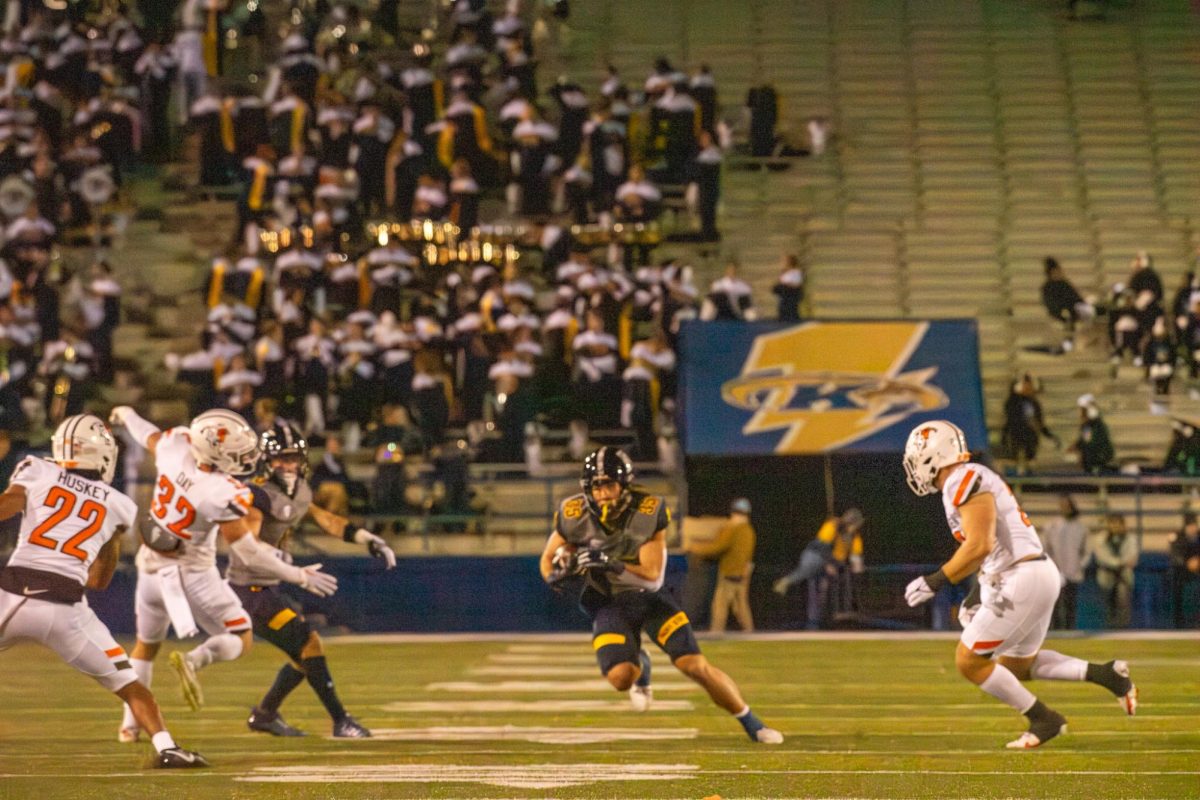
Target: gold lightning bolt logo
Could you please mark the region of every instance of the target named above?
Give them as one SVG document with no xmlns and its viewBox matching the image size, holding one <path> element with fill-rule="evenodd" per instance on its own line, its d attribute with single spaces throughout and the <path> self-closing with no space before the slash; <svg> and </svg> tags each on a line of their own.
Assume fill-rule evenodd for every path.
<svg viewBox="0 0 1200 800">
<path fill-rule="evenodd" d="M 739 376 L 722 384 L 722 398 L 728 405 L 755 412 L 742 431 L 747 435 L 782 429 L 786 431 L 774 449 L 779 455 L 833 451 L 869 436 L 916 413 L 932 411 L 948 406 L 947 394 L 930 383 L 939 370 L 936 366 L 906 372 L 902 371 L 928 330 L 928 322 L 866 322 L 862 323 L 809 323 L 757 337 Z"/>
</svg>

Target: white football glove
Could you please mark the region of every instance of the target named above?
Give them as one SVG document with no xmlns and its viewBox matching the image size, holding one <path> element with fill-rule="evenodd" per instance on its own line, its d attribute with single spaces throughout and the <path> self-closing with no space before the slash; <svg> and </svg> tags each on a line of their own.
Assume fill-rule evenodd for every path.
<svg viewBox="0 0 1200 800">
<path fill-rule="evenodd" d="M 111 425 L 115 426 L 120 425 L 124 425 L 125 418 L 128 412 L 133 411 L 132 407 L 125 405 L 120 405 L 113 408 L 110 412 L 108 420 Z"/>
<path fill-rule="evenodd" d="M 385 570 L 396 567 L 396 557 L 394 552 L 381 537 L 361 527 L 355 533 L 353 538 L 356 543 L 366 545 L 371 556 L 385 560 Z"/>
<path fill-rule="evenodd" d="M 333 595 L 337 591 L 338 581 L 335 576 L 320 571 L 321 563 L 306 566 L 301 569 L 301 581 L 298 585 L 317 596 L 326 597 Z"/>
<path fill-rule="evenodd" d="M 934 597 L 936 593 L 929 585 L 925 577 L 922 576 L 915 579 L 908 584 L 905 591 L 905 600 L 910 607 L 916 607 L 928 601 Z"/>
</svg>

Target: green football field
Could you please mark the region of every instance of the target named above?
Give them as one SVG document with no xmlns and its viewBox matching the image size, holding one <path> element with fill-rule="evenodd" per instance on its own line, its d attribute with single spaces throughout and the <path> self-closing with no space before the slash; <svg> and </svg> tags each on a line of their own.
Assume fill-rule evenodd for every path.
<svg viewBox="0 0 1200 800">
<path fill-rule="evenodd" d="M 1023 719 L 964 682 L 953 672 L 953 639 L 760 638 L 705 641 L 705 653 L 738 681 L 756 712 L 788 737 L 782 746 L 751 745 L 737 725 L 655 653 L 656 707 L 640 716 L 597 678 L 587 636 L 519 637 L 456 640 L 376 637 L 337 638 L 328 643 L 330 663 L 346 706 L 377 734 L 372 741 L 329 740 L 329 723 L 308 686 L 300 686 L 283 708 L 289 721 L 313 734 L 304 739 L 278 739 L 248 732 L 243 720 L 280 665 L 282 656 L 263 642 L 237 663 L 216 665 L 202 673 L 207 706 L 188 712 L 162 653 L 154 685 L 176 740 L 203 753 L 215 764 L 211 770 L 162 773 L 143 769 L 152 752 L 149 744 L 121 745 L 115 739 L 120 709 L 114 698 L 43 650 L 20 645 L 0 656 L 0 798 L 505 798 L 789 798 L 793 797 L 1164 798 L 1200 797 L 1200 639 L 1107 638 L 1052 640 L 1050 647 L 1095 660 L 1128 658 L 1143 698 L 1139 716 L 1127 719 L 1107 692 L 1090 684 L 1034 683 L 1039 697 L 1068 716 L 1071 731 L 1038 751 L 1009 753 L 1002 745 L 1024 729 Z"/>
</svg>

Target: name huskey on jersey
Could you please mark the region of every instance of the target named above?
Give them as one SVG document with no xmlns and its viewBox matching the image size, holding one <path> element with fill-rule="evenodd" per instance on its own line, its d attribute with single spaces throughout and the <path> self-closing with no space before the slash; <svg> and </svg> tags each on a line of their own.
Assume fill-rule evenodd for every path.
<svg viewBox="0 0 1200 800">
<path fill-rule="evenodd" d="M 56 482 L 80 494 L 86 495 L 106 502 L 110 494 L 110 490 L 99 484 L 88 480 L 82 477 L 64 471 L 59 474 Z"/>
</svg>

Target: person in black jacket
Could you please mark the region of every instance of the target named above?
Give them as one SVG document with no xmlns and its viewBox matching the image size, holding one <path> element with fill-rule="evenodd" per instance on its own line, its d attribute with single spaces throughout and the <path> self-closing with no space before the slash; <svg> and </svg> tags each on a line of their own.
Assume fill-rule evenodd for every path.
<svg viewBox="0 0 1200 800">
<path fill-rule="evenodd" d="M 1046 426 L 1041 405 L 1037 398 L 1038 386 L 1036 379 L 1027 373 L 1016 381 L 1005 404 L 1005 423 L 1003 433 L 1003 442 L 1010 453 L 1016 460 L 1018 473 L 1025 474 L 1028 464 L 1036 458 L 1041 436 L 1055 438 Z"/>
<path fill-rule="evenodd" d="M 1096 308 L 1085 300 L 1065 276 L 1062 268 L 1055 258 L 1047 256 L 1044 261 L 1046 279 L 1042 287 L 1042 297 L 1043 303 L 1051 317 L 1063 323 L 1065 330 L 1061 348 L 1065 352 L 1069 352 L 1074 346 L 1073 335 L 1078 321 L 1094 319 Z"/>
<path fill-rule="evenodd" d="M 1097 474 L 1101 472 L 1111 471 L 1115 453 L 1107 425 L 1102 417 L 1100 410 L 1093 395 L 1085 394 L 1078 399 L 1081 422 L 1077 439 L 1069 448 L 1079 454 L 1081 467 L 1086 473 Z"/>
</svg>

